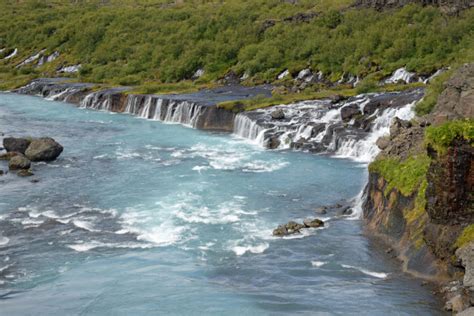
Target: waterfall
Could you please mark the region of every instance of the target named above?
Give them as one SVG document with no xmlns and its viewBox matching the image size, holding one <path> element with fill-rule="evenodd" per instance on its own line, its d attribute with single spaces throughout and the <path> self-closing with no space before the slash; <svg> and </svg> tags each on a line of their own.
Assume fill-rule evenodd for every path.
<svg viewBox="0 0 474 316">
<path fill-rule="evenodd" d="M 264 134 L 266 129 L 262 127 L 255 121 L 251 119 L 245 114 L 239 114 L 235 116 L 234 129 L 234 134 L 235 134 L 243 138 L 249 139 L 260 145 L 264 146 Z"/>
<path fill-rule="evenodd" d="M 360 162 L 367 163 L 373 160 L 380 150 L 375 144 L 378 138 L 388 134 L 391 122 L 396 117 L 406 120 L 412 119 L 414 115 L 412 108 L 416 101 L 422 96 L 418 93 L 409 92 L 406 96 L 400 93 L 386 94 L 375 94 L 361 95 L 335 105 L 322 101 L 309 101 L 283 106 L 278 106 L 241 113 L 236 116 L 234 123 L 234 132 L 237 136 L 251 140 L 255 143 L 265 147 L 283 149 L 291 148 L 331 154 L 336 157 L 347 158 Z M 350 110 L 357 111 L 350 120 L 343 121 L 341 113 L 346 107 Z M 271 118 L 271 113 L 277 109 L 282 109 L 285 113 L 285 119 L 276 120 Z M 405 103 L 397 103 L 397 97 L 400 101 Z M 408 104 L 406 100 L 412 101 Z M 371 107 L 367 106 L 372 102 Z"/>
</svg>

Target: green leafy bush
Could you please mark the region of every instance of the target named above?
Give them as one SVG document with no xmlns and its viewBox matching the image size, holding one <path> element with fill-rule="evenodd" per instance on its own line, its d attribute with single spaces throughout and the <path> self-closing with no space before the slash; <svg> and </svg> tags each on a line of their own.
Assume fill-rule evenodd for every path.
<svg viewBox="0 0 474 316">
<path fill-rule="evenodd" d="M 438 126 L 431 126 L 426 129 L 425 134 L 425 143 L 433 147 L 436 151 L 440 153 L 444 153 L 449 146 L 451 145 L 454 139 L 459 138 L 465 139 L 467 141 L 472 145 L 474 142 L 474 120 L 470 119 L 463 120 L 458 120 L 450 121 Z"/>
</svg>

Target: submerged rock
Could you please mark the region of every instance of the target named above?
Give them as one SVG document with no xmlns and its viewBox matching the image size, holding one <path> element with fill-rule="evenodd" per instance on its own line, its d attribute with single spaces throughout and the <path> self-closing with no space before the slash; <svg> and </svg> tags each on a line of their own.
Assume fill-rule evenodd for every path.
<svg viewBox="0 0 474 316">
<path fill-rule="evenodd" d="M 3 146 L 6 150 L 8 152 L 18 152 L 24 154 L 31 142 L 31 140 L 27 138 L 22 138 L 8 137 L 3 139 Z"/>
<path fill-rule="evenodd" d="M 313 228 L 322 227 L 324 226 L 324 222 L 318 219 L 306 219 L 303 224 L 298 223 L 293 221 L 288 222 L 287 224 L 278 226 L 273 232 L 273 236 L 282 237 L 294 234 L 298 234 L 301 233 L 301 229 L 308 228 Z"/>
<path fill-rule="evenodd" d="M 285 118 L 285 114 L 283 110 L 282 109 L 278 109 L 274 111 L 271 114 L 271 116 L 273 119 L 280 120 Z"/>
<path fill-rule="evenodd" d="M 9 169 L 12 170 L 16 170 L 29 169 L 31 165 L 31 161 L 24 156 L 20 154 L 13 157 L 9 160 Z"/>
<path fill-rule="evenodd" d="M 324 226 L 324 222 L 322 220 L 316 219 L 305 219 L 303 223 L 308 228 L 315 228 L 322 227 Z"/>
<path fill-rule="evenodd" d="M 31 170 L 27 169 L 22 169 L 17 172 L 17 175 L 21 177 L 26 177 L 33 176 L 34 174 Z"/>
<path fill-rule="evenodd" d="M 33 140 L 27 149 L 25 155 L 32 161 L 52 161 L 56 159 L 63 151 L 63 147 L 53 139 L 48 137 L 44 137 L 46 138 L 41 138 Z"/>
</svg>

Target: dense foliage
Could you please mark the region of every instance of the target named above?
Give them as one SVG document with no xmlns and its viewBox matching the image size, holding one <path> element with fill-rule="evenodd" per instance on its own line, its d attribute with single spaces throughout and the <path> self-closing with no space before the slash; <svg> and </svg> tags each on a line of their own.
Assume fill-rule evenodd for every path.
<svg viewBox="0 0 474 316">
<path fill-rule="evenodd" d="M 448 147 L 452 144 L 453 140 L 457 138 L 463 139 L 472 145 L 474 144 L 474 120 L 470 119 L 466 119 L 464 120 L 458 120 L 450 121 L 438 126 L 431 126 L 426 129 L 425 135 L 425 139 L 426 143 L 433 147 L 437 152 L 444 153 Z"/>
<path fill-rule="evenodd" d="M 385 75 L 402 66 L 420 73 L 430 73 L 444 66 L 474 58 L 474 10 L 464 11 L 460 17 L 446 17 L 436 8 L 411 5 L 395 11 L 381 12 L 348 8 L 352 0 L 302 0 L 295 4 L 278 0 L 196 0 L 168 1 L 164 0 L 54 1 L 4 1 L 0 2 L 0 48 L 4 47 L 1 58 L 18 47 L 18 55 L 7 61 L 0 61 L 0 71 L 2 80 L 43 75 L 54 75 L 57 68 L 62 65 L 83 64 L 79 76 L 85 81 L 130 85 L 148 82 L 175 82 L 191 78 L 197 69 L 204 68 L 205 74 L 199 82 L 211 82 L 233 69 L 238 75 L 250 74 L 249 81 L 272 81 L 283 70 L 288 68 L 293 73 L 308 66 L 323 72 L 335 82 L 343 73 L 362 76 L 375 73 Z M 17 69 L 13 66 L 42 49 L 48 53 L 59 51 L 61 55 L 57 60 L 40 67 L 25 66 Z M 316 12 L 316 17 L 306 22 L 297 19 L 284 20 L 297 14 Z"/>
</svg>

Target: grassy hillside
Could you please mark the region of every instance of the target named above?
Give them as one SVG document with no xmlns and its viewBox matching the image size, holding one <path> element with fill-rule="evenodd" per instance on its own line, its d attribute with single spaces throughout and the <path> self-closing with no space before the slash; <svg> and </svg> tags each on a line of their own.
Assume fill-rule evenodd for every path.
<svg viewBox="0 0 474 316">
<path fill-rule="evenodd" d="M 429 73 L 441 67 L 474 59 L 474 10 L 465 11 L 458 17 L 444 16 L 437 8 L 412 5 L 399 10 L 379 13 L 368 9 L 361 10 L 350 8 L 352 0 L 300 0 L 296 5 L 280 0 L 187 0 L 175 1 L 158 0 L 46 1 L 4 1 L 0 2 L 0 48 L 5 48 L 0 57 L 4 57 L 18 47 L 18 55 L 6 61 L 0 60 L 0 86 L 5 87 L 19 84 L 24 80 L 39 76 L 57 76 L 56 69 L 62 65 L 83 64 L 77 76 L 84 81 L 127 85 L 169 83 L 190 79 L 197 69 L 203 68 L 206 74 L 197 81 L 202 84 L 214 81 L 233 69 L 238 75 L 249 74 L 249 82 L 274 81 L 278 73 L 287 68 L 293 73 L 308 66 L 321 71 L 336 82 L 343 73 L 372 78 L 383 76 L 402 66 L 421 73 Z M 59 51 L 59 58 L 40 67 L 25 66 L 18 68 L 13 67 L 42 48 L 48 54 Z M 300 13 L 316 13 L 316 17 L 307 22 L 285 19 Z"/>
</svg>

